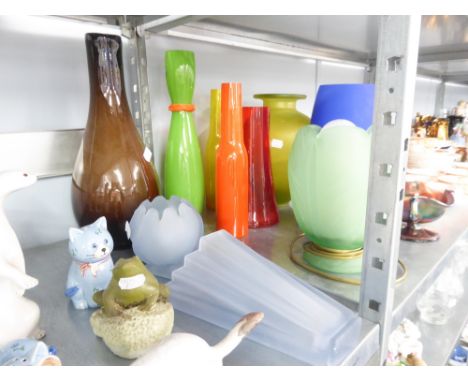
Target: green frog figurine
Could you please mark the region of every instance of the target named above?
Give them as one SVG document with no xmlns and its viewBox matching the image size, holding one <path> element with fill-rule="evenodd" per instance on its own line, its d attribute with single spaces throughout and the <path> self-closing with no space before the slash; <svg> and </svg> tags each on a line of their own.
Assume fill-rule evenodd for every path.
<svg viewBox="0 0 468 382">
<path fill-rule="evenodd" d="M 159 284 L 156 278 L 147 269 L 139 258 L 135 256 L 127 259 L 119 259 L 115 265 L 112 274 L 112 278 L 107 288 L 103 291 L 96 292 L 93 296 L 94 301 L 99 305 L 103 307 L 103 311 L 106 316 L 117 316 L 123 313 L 126 309 L 137 306 L 142 310 L 146 311 L 151 309 L 154 304 L 159 301 L 166 302 L 169 296 L 169 289 L 163 284 Z"/>
</svg>

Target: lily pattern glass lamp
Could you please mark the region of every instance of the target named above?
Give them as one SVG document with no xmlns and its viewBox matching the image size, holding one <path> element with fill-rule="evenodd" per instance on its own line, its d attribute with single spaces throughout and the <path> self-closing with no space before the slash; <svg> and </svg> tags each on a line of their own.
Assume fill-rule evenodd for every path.
<svg viewBox="0 0 468 382">
<path fill-rule="evenodd" d="M 288 164 L 289 183 L 293 210 L 298 224 L 308 240 L 303 246 L 303 261 L 308 269 L 323 275 L 350 274 L 359 274 L 361 269 L 364 237 L 371 140 L 371 136 L 368 121 L 360 122 L 363 126 L 359 126 L 346 118 L 347 114 L 342 111 L 352 104 L 355 109 L 361 104 L 360 112 L 372 115 L 373 110 L 369 110 L 369 98 L 368 85 L 364 85 L 362 92 L 354 91 L 350 99 L 349 85 L 343 85 L 343 93 L 321 100 L 322 86 L 318 92 L 312 119 L 321 113 L 316 108 L 324 108 L 328 113 L 324 126 L 312 125 L 306 126 L 299 131 L 294 142 Z M 335 92 L 341 88 L 337 85 L 333 85 Z"/>
</svg>

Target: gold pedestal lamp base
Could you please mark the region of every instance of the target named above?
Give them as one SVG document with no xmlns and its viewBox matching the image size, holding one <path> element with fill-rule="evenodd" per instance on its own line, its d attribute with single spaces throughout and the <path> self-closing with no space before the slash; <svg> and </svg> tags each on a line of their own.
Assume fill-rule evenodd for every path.
<svg viewBox="0 0 468 382">
<path fill-rule="evenodd" d="M 290 259 L 296 264 L 310 272 L 331 280 L 359 286 L 361 283 L 361 273 L 363 249 L 347 250 L 337 250 L 324 248 L 310 241 L 305 241 L 305 236 L 303 233 L 291 243 L 290 250 Z M 397 282 L 401 282 L 406 278 L 407 272 L 406 266 L 399 259 L 399 265 Z M 297 244 L 300 239 L 302 245 Z"/>
</svg>

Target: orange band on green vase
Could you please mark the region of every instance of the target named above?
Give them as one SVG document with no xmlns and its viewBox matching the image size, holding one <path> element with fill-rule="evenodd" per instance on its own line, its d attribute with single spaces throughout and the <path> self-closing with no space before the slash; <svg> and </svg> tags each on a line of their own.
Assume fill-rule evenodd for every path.
<svg viewBox="0 0 468 382">
<path fill-rule="evenodd" d="M 168 108 L 169 111 L 174 112 L 184 111 L 187 112 L 191 112 L 195 111 L 195 105 L 191 104 L 171 104 Z"/>
</svg>

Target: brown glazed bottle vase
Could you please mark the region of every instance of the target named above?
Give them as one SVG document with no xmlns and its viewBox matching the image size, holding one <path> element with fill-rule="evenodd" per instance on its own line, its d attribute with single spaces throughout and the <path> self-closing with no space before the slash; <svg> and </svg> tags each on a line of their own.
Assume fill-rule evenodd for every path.
<svg viewBox="0 0 468 382">
<path fill-rule="evenodd" d="M 93 34 L 85 35 L 90 83 L 90 104 L 87 124 L 72 176 L 72 200 L 74 212 L 80 226 L 90 224 L 100 217 L 105 215 L 116 248 L 126 248 L 130 246 L 125 230 L 125 222 L 130 220 L 135 210 L 144 199 L 151 200 L 159 194 L 158 177 L 151 160 L 150 152 L 145 147 L 133 121 L 125 94 L 122 64 L 122 45 L 120 37 L 111 35 Z"/>
</svg>

